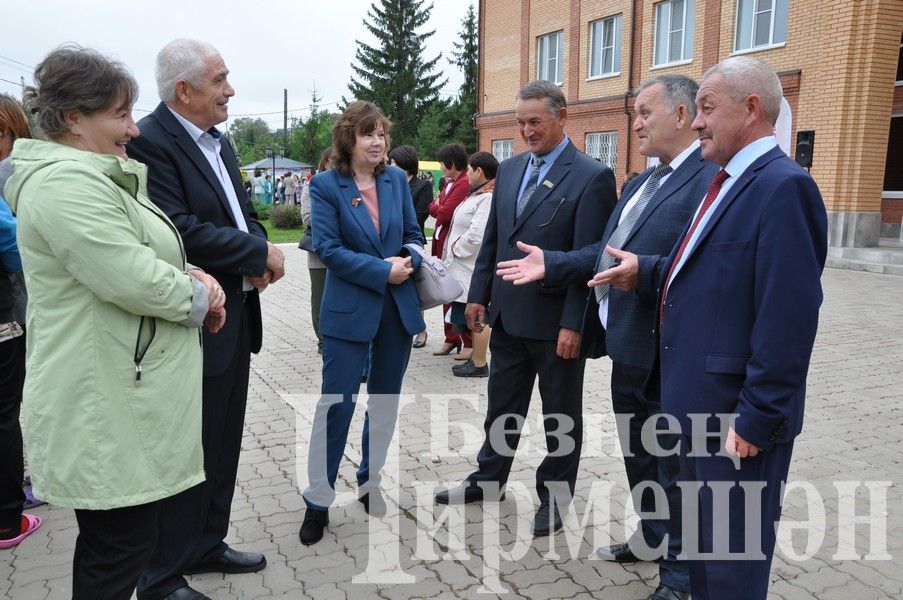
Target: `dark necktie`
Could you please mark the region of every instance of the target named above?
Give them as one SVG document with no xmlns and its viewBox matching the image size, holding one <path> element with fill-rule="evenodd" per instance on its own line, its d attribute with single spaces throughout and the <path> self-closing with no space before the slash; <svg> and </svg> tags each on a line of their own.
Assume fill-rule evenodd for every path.
<svg viewBox="0 0 903 600">
<path fill-rule="evenodd" d="M 526 186 L 523 192 L 517 202 L 516 207 L 516 212 L 515 219 L 519 218 L 530 198 L 538 186 L 539 172 L 541 167 L 545 161 L 541 157 L 535 156 L 532 159 L 532 170 Z"/>
<path fill-rule="evenodd" d="M 605 251 L 606 245 L 622 250 L 624 244 L 630 235 L 648 203 L 659 188 L 661 178 L 670 173 L 672 169 L 669 164 L 661 164 L 651 174 L 641 195 L 637 201 L 620 222 L 606 243 L 602 248 L 596 264 L 596 273 L 606 270 L 615 265 L 616 259 Z M 609 283 L 595 287 L 595 295 L 597 302 L 601 303 L 604 298 L 609 294 L 611 287 Z"/>
<path fill-rule="evenodd" d="M 730 176 L 723 168 L 714 177 L 711 183 L 706 196 L 690 228 L 683 239 L 674 260 L 671 265 L 663 286 L 660 306 L 659 325 L 660 331 L 662 326 L 664 309 L 669 283 L 676 267 L 679 263 L 688 244 L 700 222 L 719 194 L 722 184 Z"/>
</svg>

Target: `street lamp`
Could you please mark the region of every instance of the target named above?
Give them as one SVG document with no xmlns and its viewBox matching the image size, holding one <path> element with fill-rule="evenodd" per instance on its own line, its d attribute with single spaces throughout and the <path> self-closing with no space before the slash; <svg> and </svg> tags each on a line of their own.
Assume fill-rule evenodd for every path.
<svg viewBox="0 0 903 600">
<path fill-rule="evenodd" d="M 274 189 L 275 189 L 275 183 L 276 175 L 275 171 L 276 167 L 276 158 L 274 146 L 271 144 L 266 145 L 266 153 L 267 157 L 272 159 L 272 173 Z"/>
</svg>

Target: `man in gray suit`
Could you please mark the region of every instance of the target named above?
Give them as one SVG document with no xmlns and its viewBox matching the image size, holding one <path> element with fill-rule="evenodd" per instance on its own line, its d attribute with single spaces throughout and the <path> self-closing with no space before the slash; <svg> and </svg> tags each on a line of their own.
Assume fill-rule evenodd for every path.
<svg viewBox="0 0 903 600">
<path fill-rule="evenodd" d="M 613 171 L 576 149 L 563 131 L 568 109 L 560 88 L 549 81 L 533 81 L 518 92 L 515 114 L 520 132 L 530 150 L 502 162 L 498 170 L 487 227 L 469 290 L 466 314 L 469 328 L 480 331 L 485 324 L 492 326 L 490 373 L 484 443 L 477 457 L 478 467 L 460 487 L 437 494 L 438 503 L 482 501 L 486 485 L 505 486 L 538 374 L 548 454 L 537 469 L 537 492 L 541 503 L 534 522 L 534 535 L 546 535 L 562 526 L 558 508 L 573 496 L 582 443 L 582 391 L 584 360 L 579 356 L 581 324 L 587 291 L 584 282 L 550 285 L 542 282 L 516 288 L 494 274 L 497 261 L 521 258 L 524 254 L 514 246 L 518 239 L 558 251 L 576 250 L 600 239 L 601 232 L 616 202 Z"/>
<path fill-rule="evenodd" d="M 656 257 L 668 255 L 696 209 L 718 167 L 702 159 L 697 136 L 691 127 L 695 114 L 696 82 L 681 75 L 661 75 L 643 82 L 636 92 L 634 128 L 642 155 L 660 158 L 660 164 L 646 170 L 627 185 L 606 227 L 601 241 L 575 252 L 550 251 L 518 243 L 529 255 L 521 260 L 500 263 L 499 274 L 518 285 L 539 280 L 550 286 L 587 280 L 615 264 L 620 250 Z M 657 457 L 642 443 L 641 432 L 644 421 L 661 413 L 660 399 L 643 393 L 652 366 L 656 340 L 654 335 L 657 286 L 653 271 L 641 272 L 637 290 L 625 291 L 606 285 L 595 286 L 588 298 L 582 335 L 584 353 L 595 358 L 607 353 L 612 360 L 611 392 L 631 491 L 644 482 L 657 482 L 667 494 L 671 519 L 643 519 L 634 539 L 601 551 L 603 558 L 619 562 L 660 559 L 660 585 L 651 598 L 655 600 L 675 600 L 688 598 L 689 580 L 686 562 L 675 560 L 681 549 L 679 491 L 676 485 L 679 468 L 677 455 Z M 646 488 L 634 502 L 639 512 L 648 514 L 664 507 L 656 507 L 652 490 Z M 659 434 L 657 440 L 662 449 L 673 449 L 678 436 Z"/>
</svg>

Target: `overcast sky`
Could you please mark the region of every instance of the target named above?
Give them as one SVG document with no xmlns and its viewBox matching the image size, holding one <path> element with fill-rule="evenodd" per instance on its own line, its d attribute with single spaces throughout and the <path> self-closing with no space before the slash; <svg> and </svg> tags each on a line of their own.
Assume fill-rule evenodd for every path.
<svg viewBox="0 0 903 600">
<path fill-rule="evenodd" d="M 348 91 L 357 40 L 372 44 L 374 40 L 362 25 L 373 0 L 128 0 L 30 0 L 12 2 L 3 9 L 5 25 L 0 46 L 0 91 L 20 97 L 20 77 L 31 83 L 32 68 L 53 48 L 65 42 L 75 42 L 103 52 L 124 62 L 132 71 L 141 87 L 135 115 L 137 120 L 158 104 L 153 64 L 158 50 L 176 37 L 193 37 L 212 43 L 224 57 L 236 95 L 230 101 L 230 120 L 240 116 L 260 116 L 274 128 L 282 126 L 283 88 L 288 89 L 289 116 L 307 116 L 314 85 L 324 105 L 339 101 Z M 423 30 L 436 30 L 427 45 L 425 56 L 444 55 L 437 64 L 448 80 L 442 95 L 455 96 L 463 79 L 457 67 L 448 63 L 470 0 L 443 0 L 435 2 L 429 23 Z"/>
</svg>

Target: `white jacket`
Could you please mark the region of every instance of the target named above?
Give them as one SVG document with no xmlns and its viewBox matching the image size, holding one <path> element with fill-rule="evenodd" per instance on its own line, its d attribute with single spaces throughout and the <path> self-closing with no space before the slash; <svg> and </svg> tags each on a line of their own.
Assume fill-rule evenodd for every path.
<svg viewBox="0 0 903 600">
<path fill-rule="evenodd" d="M 477 256 L 481 247 L 491 206 L 492 191 L 494 187 L 494 180 L 489 181 L 474 194 L 465 199 L 455 210 L 443 254 L 445 264 L 458 282 L 462 285 L 464 291 L 456 302 L 466 302 Z"/>
</svg>

